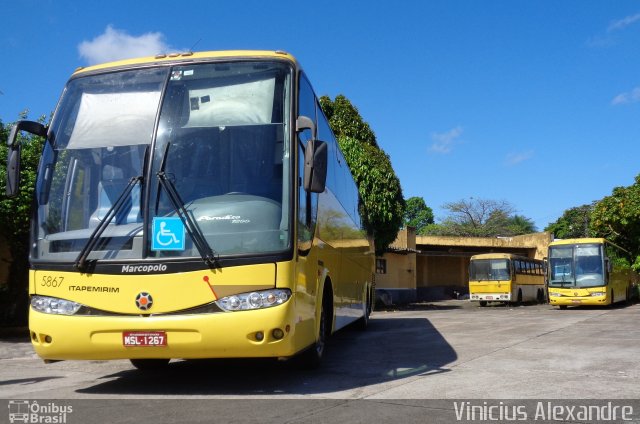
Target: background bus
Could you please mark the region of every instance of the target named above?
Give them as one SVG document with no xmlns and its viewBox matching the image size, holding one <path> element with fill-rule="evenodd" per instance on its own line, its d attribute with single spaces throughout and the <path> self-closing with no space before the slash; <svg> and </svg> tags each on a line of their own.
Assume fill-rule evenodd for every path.
<svg viewBox="0 0 640 424">
<path fill-rule="evenodd" d="M 628 263 L 624 263 L 628 253 L 623 249 L 602 238 L 582 238 L 578 239 L 557 240 L 550 243 L 548 253 L 548 292 L 550 304 L 564 309 L 568 306 L 589 305 L 610 305 L 616 302 L 624 302 L 631 298 L 632 288 L 636 281 L 637 276 L 630 268 Z"/>
<path fill-rule="evenodd" d="M 17 123 L 9 137 L 8 193 L 17 191 L 20 148 L 14 140 L 21 129 L 46 137 L 36 184 L 30 278 L 31 307 L 29 321 L 32 343 L 38 355 L 47 360 L 129 358 L 137 368 L 165 365 L 171 358 L 290 357 L 299 353 L 312 366 L 323 357 L 326 336 L 358 319 L 365 326 L 372 308 L 374 249 L 360 219 L 358 190 L 309 81 L 293 56 L 279 51 L 236 51 L 175 54 L 122 61 L 77 70 L 68 81 L 49 128 L 28 120 Z"/>
<path fill-rule="evenodd" d="M 508 303 L 513 302 L 517 304 L 528 301 L 536 301 L 540 303 L 545 301 L 543 261 L 513 254 L 499 253 L 473 255 L 470 260 L 469 273 L 469 295 L 470 301 L 479 302 L 480 306 L 486 306 L 488 302 L 501 302 Z"/>
</svg>

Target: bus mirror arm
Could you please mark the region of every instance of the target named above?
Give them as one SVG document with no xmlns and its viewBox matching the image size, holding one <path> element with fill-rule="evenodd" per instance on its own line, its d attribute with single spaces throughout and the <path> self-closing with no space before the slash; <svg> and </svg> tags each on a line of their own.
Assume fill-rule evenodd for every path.
<svg viewBox="0 0 640 424">
<path fill-rule="evenodd" d="M 312 138 L 313 139 L 317 138 L 316 137 L 316 130 L 314 122 L 308 117 L 302 115 L 297 118 L 296 123 L 296 130 L 297 132 L 301 132 L 305 130 L 311 130 Z"/>
<path fill-rule="evenodd" d="M 17 134 L 21 131 L 26 131 L 37 136 L 45 137 L 47 135 L 48 127 L 38 122 L 25 120 L 21 120 L 16 123 L 11 130 L 10 135 L 7 141 L 7 145 L 12 148 L 15 143 L 17 138 Z"/>
<path fill-rule="evenodd" d="M 19 189 L 20 177 L 21 147 L 20 143 L 16 143 L 17 137 L 19 132 L 24 130 L 38 136 L 46 137 L 48 129 L 49 128 L 38 122 L 22 120 L 17 122 L 13 127 L 7 140 L 8 152 L 7 160 L 6 191 L 7 197 L 15 197 L 18 193 Z"/>
<path fill-rule="evenodd" d="M 328 154 L 327 143 L 319 140 L 310 140 L 305 148 L 304 169 L 304 189 L 309 192 L 316 193 L 320 193 L 324 192 L 326 184 Z"/>
</svg>

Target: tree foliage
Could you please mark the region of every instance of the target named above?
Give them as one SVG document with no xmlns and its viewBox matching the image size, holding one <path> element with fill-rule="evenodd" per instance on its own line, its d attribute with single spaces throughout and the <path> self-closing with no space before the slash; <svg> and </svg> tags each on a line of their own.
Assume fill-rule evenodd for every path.
<svg viewBox="0 0 640 424">
<path fill-rule="evenodd" d="M 381 253 L 396 239 L 398 231 L 402 226 L 405 207 L 405 203 L 402 193 L 400 182 L 394 171 L 388 156 L 383 150 L 378 147 L 375 135 L 366 122 L 364 122 L 358 111 L 345 96 L 338 95 L 333 102 L 328 96 L 324 96 L 319 100 L 323 110 L 328 119 L 358 187 L 360 196 L 362 200 L 361 212 L 365 229 L 374 236 L 377 254 Z"/>
<path fill-rule="evenodd" d="M 587 204 L 567 209 L 558 220 L 548 225 L 544 230 L 553 233 L 555 237 L 563 239 L 588 237 L 592 234 L 590 230 L 591 214 L 595 203 Z"/>
<path fill-rule="evenodd" d="M 337 139 L 338 138 L 352 138 L 378 148 L 376 137 L 367 122 L 363 120 L 359 112 L 344 95 L 337 95 L 333 101 L 327 96 L 321 96 L 320 103 L 322 108 Z"/>
<path fill-rule="evenodd" d="M 535 224 L 528 218 L 515 214 L 515 208 L 508 202 L 477 198 L 472 198 L 448 203 L 442 207 L 450 212 L 448 216 L 442 223 L 431 225 L 426 229 L 426 233 L 432 235 L 472 237 L 512 236 L 536 232 Z"/>
<path fill-rule="evenodd" d="M 429 225 L 434 223 L 434 217 L 433 210 L 427 206 L 423 198 L 421 197 L 411 197 L 406 200 L 406 208 L 404 216 L 404 225 L 414 227 L 416 230 L 416 234 L 422 234 Z"/>
<path fill-rule="evenodd" d="M 606 238 L 629 251 L 635 260 L 634 269 L 640 270 L 640 174 L 631 186 L 614 188 L 611 195 L 605 197 L 596 203 L 591 214 L 591 230 L 593 235 Z"/>
<path fill-rule="evenodd" d="M 0 305 L 0 323 L 22 324 L 26 322 L 28 275 L 28 256 L 30 223 L 35 187 L 36 174 L 44 140 L 40 137 L 19 134 L 17 140 L 22 146 L 21 158 L 20 191 L 16 197 L 8 198 L 5 193 L 6 187 L 6 164 L 8 152 L 7 141 L 10 129 L 0 121 L 0 231 L 7 240 L 13 260 L 11 264 L 8 283 L 5 289 L 6 295 L 1 296 Z M 26 113 L 20 117 L 26 120 Z M 38 120 L 44 123 L 44 116 Z"/>
</svg>

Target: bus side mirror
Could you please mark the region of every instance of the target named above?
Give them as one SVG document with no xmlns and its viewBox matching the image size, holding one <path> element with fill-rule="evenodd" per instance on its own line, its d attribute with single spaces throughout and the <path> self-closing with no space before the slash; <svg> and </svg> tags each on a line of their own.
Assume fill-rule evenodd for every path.
<svg viewBox="0 0 640 424">
<path fill-rule="evenodd" d="M 326 184 L 327 168 L 328 152 L 327 143 L 319 140 L 310 140 L 305 148 L 304 169 L 304 189 L 309 192 L 316 193 L 321 193 L 325 191 Z"/>
<path fill-rule="evenodd" d="M 296 121 L 296 131 L 299 132 L 306 130 L 311 130 L 312 135 L 311 140 L 308 141 L 305 149 L 304 166 L 304 189 L 309 192 L 316 193 L 320 193 L 324 192 L 326 185 L 327 166 L 328 154 L 328 148 L 327 143 L 316 139 L 316 128 L 312 119 L 306 116 L 300 115 Z"/>
<path fill-rule="evenodd" d="M 7 140 L 8 150 L 6 173 L 6 193 L 7 197 L 15 197 L 19 191 L 21 152 L 21 147 L 19 143 L 16 143 L 18 133 L 23 130 L 38 136 L 46 136 L 47 132 L 47 127 L 40 123 L 32 121 L 27 121 L 23 120 L 16 123 L 13 127 Z"/>
<path fill-rule="evenodd" d="M 6 173 L 6 197 L 15 197 L 19 192 L 20 172 L 21 145 L 9 147 L 7 160 Z"/>
</svg>

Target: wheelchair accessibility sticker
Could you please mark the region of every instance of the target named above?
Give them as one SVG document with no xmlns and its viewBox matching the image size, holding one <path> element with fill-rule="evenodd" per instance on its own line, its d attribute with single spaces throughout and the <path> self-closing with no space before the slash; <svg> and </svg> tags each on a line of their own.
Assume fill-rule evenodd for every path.
<svg viewBox="0 0 640 424">
<path fill-rule="evenodd" d="M 151 250 L 155 251 L 178 250 L 185 250 L 185 228 L 182 220 L 178 217 L 154 217 L 152 224 L 152 243 Z"/>
</svg>

